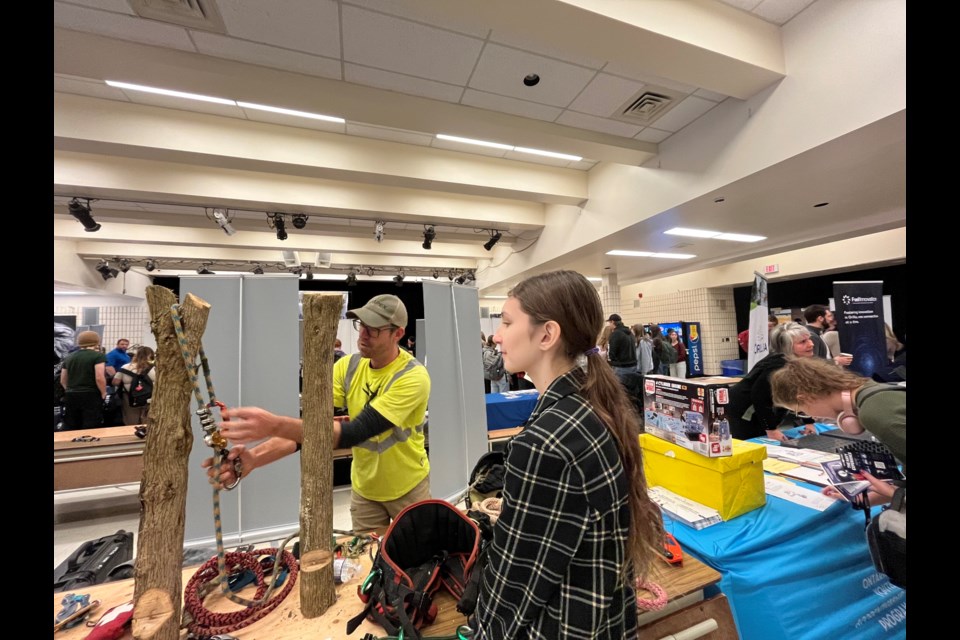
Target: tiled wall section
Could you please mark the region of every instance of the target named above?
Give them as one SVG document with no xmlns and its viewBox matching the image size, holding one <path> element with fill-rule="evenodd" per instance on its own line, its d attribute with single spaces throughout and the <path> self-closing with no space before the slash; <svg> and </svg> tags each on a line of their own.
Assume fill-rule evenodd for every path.
<svg viewBox="0 0 960 640">
<path fill-rule="evenodd" d="M 605 284 L 601 286 L 599 291 L 603 310 L 604 321 L 613 313 L 617 313 L 622 315 L 622 310 L 620 292 L 620 286 L 610 286 Z"/>
<path fill-rule="evenodd" d="M 674 293 L 621 301 L 620 312 L 625 325 L 680 321 L 699 321 L 701 325 L 705 374 L 718 376 L 722 371 L 720 360 L 741 358 L 736 340 L 736 320 L 732 287 L 719 288 L 686 290 Z"/>
<path fill-rule="evenodd" d="M 145 304 L 142 308 L 137 306 L 117 307 L 99 307 L 99 323 L 104 325 L 103 345 L 109 350 L 113 348 L 119 339 L 124 338 L 130 340 L 131 346 L 143 343 L 153 344 L 149 321 L 149 310 Z M 65 306 L 54 306 L 54 315 L 74 315 L 77 319 L 77 325 L 81 325 L 83 320 L 81 307 Z"/>
</svg>

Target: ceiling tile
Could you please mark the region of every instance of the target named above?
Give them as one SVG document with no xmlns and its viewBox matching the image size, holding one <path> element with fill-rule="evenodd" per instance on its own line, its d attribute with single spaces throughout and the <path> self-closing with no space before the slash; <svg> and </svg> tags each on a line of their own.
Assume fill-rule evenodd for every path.
<svg viewBox="0 0 960 640">
<path fill-rule="evenodd" d="M 460 20 L 445 16 L 443 20 L 437 20 L 436 15 L 430 8 L 414 3 L 399 3 L 395 0 L 344 0 L 343 5 L 355 5 L 386 13 L 412 21 L 424 23 L 484 39 L 489 32 L 488 28 L 479 25 L 473 20 L 466 18 Z"/>
<path fill-rule="evenodd" d="M 260 0 L 232 0 L 217 3 L 228 33 L 235 37 L 328 57 L 339 58 L 340 52 L 338 7 L 336 2 L 329 0 L 285 0 L 281 2 L 264 2 Z"/>
<path fill-rule="evenodd" d="M 85 6 L 98 9 L 131 15 L 135 15 L 135 13 L 129 5 L 128 0 L 71 0 L 71 4 Z"/>
<path fill-rule="evenodd" d="M 631 138 L 641 131 L 642 127 L 626 123 L 571 111 L 567 110 L 555 121 L 559 124 L 601 132 L 619 136 Z"/>
<path fill-rule="evenodd" d="M 243 111 L 240 107 L 195 100 L 191 100 L 156 94 L 124 90 L 125 95 L 133 102 L 140 104 L 169 108 L 201 113 L 205 113 L 245 119 Z"/>
<path fill-rule="evenodd" d="M 642 83 L 602 73 L 596 76 L 570 106 L 572 110 L 605 118 L 617 113 L 626 101 L 634 96 L 644 87 Z"/>
<path fill-rule="evenodd" d="M 128 99 L 122 90 L 107 85 L 101 81 L 75 77 L 63 74 L 55 74 L 54 79 L 54 91 L 122 101 L 128 101 Z"/>
<path fill-rule="evenodd" d="M 269 123 L 343 134 L 346 133 L 346 127 L 344 123 L 339 123 L 300 117 L 255 109 L 247 109 L 241 108 L 247 119 L 252 121 Z"/>
<path fill-rule="evenodd" d="M 592 70 L 495 44 L 488 44 L 484 49 L 479 62 L 468 85 L 476 89 L 565 108 L 581 91 L 596 73 Z M 541 79 L 535 87 L 524 86 L 523 78 L 530 73 L 537 73 Z"/>
<path fill-rule="evenodd" d="M 553 58 L 597 70 L 601 69 L 607 61 L 602 59 L 579 55 L 564 49 L 538 43 L 533 39 L 515 34 L 495 30 L 491 33 L 489 41 L 506 45 L 516 49 L 543 56 Z"/>
<path fill-rule="evenodd" d="M 721 2 L 730 6 L 749 12 L 753 10 L 762 0 L 718 0 Z"/>
<path fill-rule="evenodd" d="M 635 139 L 647 142 L 657 143 L 661 142 L 672 134 L 672 132 L 661 130 L 651 127 L 645 127 L 640 133 L 635 136 Z"/>
<path fill-rule="evenodd" d="M 348 122 L 347 125 L 347 134 L 365 137 L 426 146 L 430 146 L 433 136 L 415 132 Z"/>
<path fill-rule="evenodd" d="M 692 122 L 717 105 L 717 103 L 694 96 L 688 96 L 660 118 L 653 123 L 656 128 L 668 131 L 675 132 Z"/>
<path fill-rule="evenodd" d="M 581 170 L 588 170 L 595 166 L 599 162 L 592 160 L 583 160 L 579 161 L 572 161 L 568 163 L 567 167 L 572 169 Z"/>
<path fill-rule="evenodd" d="M 341 80 L 341 61 L 268 45 L 241 40 L 207 32 L 192 31 L 191 35 L 199 52 L 208 55 L 317 76 Z"/>
<path fill-rule="evenodd" d="M 54 5 L 54 26 L 102 35 L 143 44 L 164 46 L 182 50 L 196 51 L 184 28 L 124 15 L 69 5 L 57 1 Z"/>
<path fill-rule="evenodd" d="M 760 4 L 755 7 L 752 12 L 761 18 L 768 21 L 781 26 L 790 20 L 802 11 L 814 1 L 812 0 L 763 0 Z"/>
<path fill-rule="evenodd" d="M 344 60 L 368 66 L 458 85 L 464 85 L 469 77 L 482 46 L 482 40 L 345 5 L 342 8 L 343 36 L 344 41 L 343 52 Z"/>
<path fill-rule="evenodd" d="M 508 150 L 488 147 L 434 138 L 431 145 L 432 147 L 494 157 L 504 157 Z"/>
<path fill-rule="evenodd" d="M 517 161 L 528 162 L 545 165 L 559 167 L 567 167 L 571 161 L 567 159 L 561 159 L 514 151 L 507 151 L 504 158 Z"/>
<path fill-rule="evenodd" d="M 349 63 L 344 63 L 344 72 L 346 81 L 439 100 L 450 102 L 457 102 L 463 92 L 462 87 L 411 76 Z"/>
<path fill-rule="evenodd" d="M 633 72 L 632 70 L 621 63 L 613 61 L 603 68 L 603 72 L 621 76 L 641 82 L 645 84 L 650 84 L 659 86 L 686 94 L 692 94 L 698 87 L 658 76 Z"/>
<path fill-rule="evenodd" d="M 721 102 L 725 100 L 729 96 L 701 88 L 695 91 L 693 95 L 717 102 Z"/>
<path fill-rule="evenodd" d="M 468 88 L 464 93 L 461 103 L 466 105 L 528 117 L 552 122 L 562 113 L 562 109 L 536 103 L 474 90 Z"/>
</svg>

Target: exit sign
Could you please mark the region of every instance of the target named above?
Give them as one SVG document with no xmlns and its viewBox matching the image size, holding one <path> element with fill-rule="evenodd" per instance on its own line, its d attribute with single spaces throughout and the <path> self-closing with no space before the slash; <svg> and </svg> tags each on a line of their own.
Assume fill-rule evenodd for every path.
<svg viewBox="0 0 960 640">
<path fill-rule="evenodd" d="M 779 272 L 779 264 L 772 264 L 770 265 L 766 265 L 763 270 L 764 274 L 771 274 Z"/>
</svg>

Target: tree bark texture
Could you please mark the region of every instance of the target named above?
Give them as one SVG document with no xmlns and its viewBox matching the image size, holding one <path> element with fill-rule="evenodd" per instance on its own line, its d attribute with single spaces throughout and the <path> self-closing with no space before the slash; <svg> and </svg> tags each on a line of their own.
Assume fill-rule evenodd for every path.
<svg viewBox="0 0 960 640">
<path fill-rule="evenodd" d="M 341 294 L 305 294 L 303 298 L 304 336 L 303 386 L 301 403 L 304 432 L 301 454 L 301 494 L 300 541 L 301 549 L 300 598 L 302 614 L 309 619 L 322 615 L 336 600 L 332 561 L 332 537 L 333 431 L 333 351 L 343 300 Z"/>
<path fill-rule="evenodd" d="M 174 328 L 170 307 L 178 302 L 172 291 L 161 286 L 147 286 L 146 294 L 151 320 L 151 328 L 156 340 L 156 379 L 147 422 L 147 434 L 144 450 L 144 469 L 140 489 L 141 514 L 135 568 L 133 633 L 136 640 L 178 640 L 182 605 L 182 565 L 189 455 L 192 447 L 191 404 L 194 398 L 193 387 L 187 372 L 182 352 L 184 348 L 195 363 L 210 311 L 210 304 L 188 293 L 179 311 L 187 342 L 181 345 Z"/>
</svg>

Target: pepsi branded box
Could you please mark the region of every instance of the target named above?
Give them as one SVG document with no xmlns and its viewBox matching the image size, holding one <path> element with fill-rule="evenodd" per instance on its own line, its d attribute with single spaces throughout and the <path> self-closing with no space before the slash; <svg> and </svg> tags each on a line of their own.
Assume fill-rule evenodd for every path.
<svg viewBox="0 0 960 640">
<path fill-rule="evenodd" d="M 658 375 L 649 375 L 644 378 L 643 388 L 645 432 L 707 457 L 731 456 L 733 452 L 732 441 L 727 413 L 729 402 L 729 387 L 737 383 L 740 379 L 728 377 L 704 377 L 693 379 L 684 379 Z"/>
</svg>

